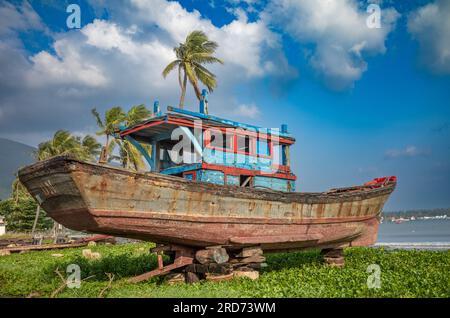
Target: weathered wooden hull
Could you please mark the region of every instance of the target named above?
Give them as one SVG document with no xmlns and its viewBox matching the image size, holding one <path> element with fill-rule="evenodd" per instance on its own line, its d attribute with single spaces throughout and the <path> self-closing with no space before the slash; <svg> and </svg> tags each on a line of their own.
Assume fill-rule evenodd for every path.
<svg viewBox="0 0 450 318">
<path fill-rule="evenodd" d="M 199 247 L 215 245 L 227 245 L 231 248 L 260 244 L 265 251 L 273 251 L 319 247 L 323 248 L 353 245 L 370 245 L 375 243 L 379 224 L 378 218 L 384 204 L 395 187 L 395 180 L 376 187 L 366 186 L 343 189 L 322 193 L 292 193 L 217 185 L 188 181 L 181 178 L 153 173 L 142 174 L 108 166 L 84 162 L 66 157 L 57 157 L 25 168 L 19 172 L 19 178 L 33 196 L 53 219 L 70 229 L 139 239 L 161 243 L 169 243 Z"/>
</svg>

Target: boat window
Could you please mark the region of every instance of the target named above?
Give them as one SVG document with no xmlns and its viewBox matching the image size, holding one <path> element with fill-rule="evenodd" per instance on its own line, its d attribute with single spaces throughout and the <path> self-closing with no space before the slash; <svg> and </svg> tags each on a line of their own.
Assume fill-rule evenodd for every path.
<svg viewBox="0 0 450 318">
<path fill-rule="evenodd" d="M 258 139 L 257 146 L 257 155 L 264 156 L 270 156 L 270 143 L 268 140 L 262 139 Z"/>
<path fill-rule="evenodd" d="M 234 147 L 234 135 L 230 133 L 228 133 L 213 131 L 215 132 L 210 132 L 210 136 L 208 145 L 211 147 L 216 148 L 224 149 L 232 151 Z"/>
<path fill-rule="evenodd" d="M 288 146 L 287 145 L 273 144 L 273 148 L 272 159 L 273 165 L 278 166 L 287 166 L 288 164 L 288 159 L 286 155 L 286 150 Z"/>
<path fill-rule="evenodd" d="M 248 175 L 240 175 L 240 186 L 243 187 L 252 187 L 253 185 L 253 177 Z"/>
<path fill-rule="evenodd" d="M 287 147 L 289 146 L 285 145 L 282 145 L 282 151 L 281 153 L 282 157 L 281 155 L 282 161 L 281 159 L 282 165 L 286 166 L 287 164 Z"/>
<path fill-rule="evenodd" d="M 245 153 L 248 154 L 251 152 L 250 141 L 250 136 L 246 135 L 237 135 L 237 151 L 241 153 Z"/>
</svg>

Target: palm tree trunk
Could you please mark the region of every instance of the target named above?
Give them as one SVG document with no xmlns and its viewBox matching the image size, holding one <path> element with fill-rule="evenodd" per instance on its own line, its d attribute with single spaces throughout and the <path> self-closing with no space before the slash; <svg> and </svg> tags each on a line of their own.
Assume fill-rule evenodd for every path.
<svg viewBox="0 0 450 318">
<path fill-rule="evenodd" d="M 178 79 L 180 88 L 181 90 L 183 86 L 182 81 L 182 68 L 180 65 L 178 68 Z"/>
<path fill-rule="evenodd" d="M 106 141 L 104 146 L 101 152 L 99 159 L 99 163 L 107 163 L 108 159 L 108 155 L 107 155 L 109 144 L 109 136 L 107 133 L 106 137 Z"/>
<path fill-rule="evenodd" d="M 192 85 L 194 89 L 196 95 L 199 101 L 201 101 L 202 97 L 201 91 L 200 90 L 197 84 L 198 83 L 192 82 Z"/>
<path fill-rule="evenodd" d="M 40 211 L 40 207 L 38 204 L 37 206 L 35 218 L 32 229 L 32 236 L 34 236 L 35 230 L 38 222 Z"/>
<path fill-rule="evenodd" d="M 183 109 L 184 107 L 184 103 L 186 91 L 187 79 L 187 75 L 185 71 L 184 72 L 184 76 L 183 83 L 181 89 L 182 90 L 180 99 L 179 108 Z"/>
</svg>

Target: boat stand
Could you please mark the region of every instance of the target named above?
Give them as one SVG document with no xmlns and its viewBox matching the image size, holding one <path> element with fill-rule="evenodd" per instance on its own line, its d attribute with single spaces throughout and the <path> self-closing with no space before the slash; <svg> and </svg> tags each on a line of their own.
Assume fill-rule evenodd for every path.
<svg viewBox="0 0 450 318">
<path fill-rule="evenodd" d="M 165 275 L 176 269 L 184 267 L 193 263 L 195 256 L 195 250 L 191 248 L 183 246 L 175 245 L 160 245 L 150 250 L 153 253 L 157 253 L 158 268 L 154 270 L 134 277 L 128 280 L 131 283 L 136 283 L 144 281 L 149 279 L 153 277 Z M 163 252 L 173 257 L 173 263 L 168 265 L 164 266 L 162 256 Z"/>
<path fill-rule="evenodd" d="M 343 250 L 342 248 L 325 248 L 327 249 L 322 249 L 321 253 L 326 264 L 327 264 L 332 267 L 342 267 L 345 265 L 345 261 L 344 257 Z"/>
<path fill-rule="evenodd" d="M 202 249 L 197 249 L 190 247 L 175 245 L 159 245 L 151 250 L 151 252 L 157 253 L 158 264 L 158 268 L 154 270 L 129 279 L 129 283 L 138 283 L 149 279 L 153 277 L 167 275 L 173 277 L 167 281 L 171 282 L 184 281 L 188 283 L 194 283 L 202 279 L 214 281 L 227 280 L 231 279 L 236 276 L 241 277 L 245 276 L 256 280 L 259 276 L 258 270 L 266 266 L 262 249 L 259 247 L 249 247 L 236 251 L 229 251 L 225 248 L 221 246 L 213 246 Z M 163 261 L 163 253 L 171 257 L 172 263 L 168 265 L 164 266 Z M 177 274 L 171 271 L 182 269 L 182 272 Z"/>
</svg>

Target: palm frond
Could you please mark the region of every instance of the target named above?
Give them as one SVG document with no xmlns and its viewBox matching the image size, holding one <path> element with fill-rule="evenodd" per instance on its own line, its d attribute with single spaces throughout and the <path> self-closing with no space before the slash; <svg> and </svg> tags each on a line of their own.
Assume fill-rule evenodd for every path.
<svg viewBox="0 0 450 318">
<path fill-rule="evenodd" d="M 113 135 L 115 131 L 120 124 L 125 121 L 126 117 L 126 115 L 122 108 L 123 107 L 117 106 L 113 107 L 106 111 L 105 116 L 105 130 L 106 134 Z"/>
<path fill-rule="evenodd" d="M 165 79 L 169 73 L 176 67 L 180 64 L 181 61 L 178 59 L 177 59 L 168 64 L 163 71 L 162 74 L 162 75 Z"/>
<path fill-rule="evenodd" d="M 104 129 L 104 125 L 101 119 L 100 115 L 96 109 L 97 108 L 93 108 L 91 111 L 91 112 L 95 118 L 97 122 L 97 125 L 102 129 Z"/>
<path fill-rule="evenodd" d="M 224 62 L 220 59 L 216 57 L 212 56 L 209 53 L 199 52 L 191 55 L 192 61 L 196 62 L 197 63 L 205 63 L 210 64 L 217 63 L 224 64 Z"/>
<path fill-rule="evenodd" d="M 205 68 L 200 65 L 197 65 L 194 70 L 197 78 L 206 86 L 210 92 L 214 92 L 212 91 L 217 87 L 217 83 L 215 75 L 213 74 Z"/>
<path fill-rule="evenodd" d="M 198 86 L 198 81 L 195 72 L 189 63 L 186 63 L 184 68 L 187 75 L 189 81 L 193 87 L 196 95 L 199 100 L 201 99 L 201 95 L 200 90 Z"/>
<path fill-rule="evenodd" d="M 142 105 L 133 106 L 128 112 L 126 116 L 126 121 L 128 126 L 134 125 L 139 122 L 140 122 L 151 115 L 151 112 L 144 106 L 146 105 L 140 104 Z"/>
<path fill-rule="evenodd" d="M 82 139 L 81 143 L 82 145 L 85 149 L 88 155 L 92 158 L 96 156 L 100 155 L 102 145 L 101 147 L 101 145 L 94 137 L 90 135 L 87 135 Z"/>
</svg>

